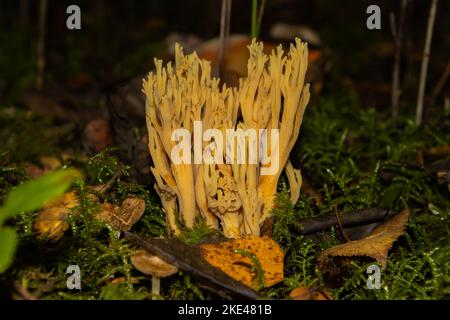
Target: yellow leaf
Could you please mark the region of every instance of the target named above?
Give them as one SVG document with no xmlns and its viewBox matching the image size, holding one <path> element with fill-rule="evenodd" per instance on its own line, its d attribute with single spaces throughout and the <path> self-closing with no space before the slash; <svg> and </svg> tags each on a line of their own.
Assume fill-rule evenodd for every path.
<svg viewBox="0 0 450 320">
<path fill-rule="evenodd" d="M 55 241 L 59 240 L 64 234 L 65 231 L 69 228 L 69 224 L 65 221 L 69 213 L 67 208 L 63 207 L 54 207 L 41 210 L 38 214 L 37 218 L 33 226 L 34 230 L 38 233 L 40 237 L 44 237 Z"/>
<path fill-rule="evenodd" d="M 58 241 L 63 236 L 65 231 L 69 230 L 69 225 L 66 221 L 69 214 L 69 209 L 73 208 L 79 205 L 78 195 L 73 191 L 72 192 L 68 192 L 61 196 L 46 203 L 43 207 L 43 209 L 38 212 L 36 220 L 33 225 L 33 229 L 37 232 L 39 236 L 47 238 L 53 241 Z"/>
</svg>

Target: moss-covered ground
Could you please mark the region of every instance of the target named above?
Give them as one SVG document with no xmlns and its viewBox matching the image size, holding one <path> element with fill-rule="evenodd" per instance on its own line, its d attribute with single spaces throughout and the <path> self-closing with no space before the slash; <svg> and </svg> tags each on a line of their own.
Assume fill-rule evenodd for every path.
<svg viewBox="0 0 450 320">
<path fill-rule="evenodd" d="M 314 188 L 324 198 L 322 203 L 303 193 L 295 207 L 290 204 L 286 184 L 281 180 L 274 214 L 273 237 L 285 251 L 285 282 L 261 291 L 264 296 L 282 299 L 293 289 L 299 286 L 317 285 L 325 290 L 335 299 L 441 299 L 450 297 L 450 191 L 447 184 L 439 184 L 435 173 L 422 168 L 430 163 L 419 163 L 418 156 L 433 147 L 446 146 L 450 141 L 450 115 L 437 105 L 433 111 L 434 117 L 421 127 L 416 127 L 412 121 L 412 109 L 404 108 L 403 115 L 396 128 L 391 127 L 387 111 L 364 107 L 353 92 L 336 91 L 324 94 L 317 104 L 309 107 L 305 115 L 299 142 L 292 155 L 293 162 L 300 166 Z M 88 195 L 88 187 L 109 181 L 119 169 L 125 172 L 100 199 L 115 204 L 132 195 L 145 199 L 146 207 L 144 217 L 131 230 L 143 236 L 164 236 L 166 232 L 164 217 L 159 200 L 151 186 L 127 182 L 127 164 L 121 164 L 115 155 L 115 150 L 108 150 L 87 159 L 75 156 L 83 149 L 73 128 L 34 116 L 26 111 L 2 109 L 0 116 L 0 202 L 11 189 L 30 178 L 25 167 L 27 163 L 36 163 L 41 155 L 60 157 L 69 144 L 73 155 L 64 161 L 64 165 L 78 168 L 85 176 L 73 186 L 80 198 L 79 205 L 71 210 L 68 220 L 70 228 L 57 243 L 38 238 L 32 227 L 36 213 L 19 215 L 8 223 L 18 231 L 20 242 L 13 264 L 0 278 L 1 298 L 9 298 L 17 294 L 14 288 L 19 285 L 39 299 L 150 299 L 150 280 L 133 268 L 130 262 L 131 246 L 106 224 L 93 218 L 99 208 Z M 334 214 L 336 207 L 342 212 L 370 207 L 380 207 L 398 210 L 408 207 L 412 211 L 405 234 L 397 240 L 389 253 L 388 264 L 381 277 L 382 285 L 380 290 L 368 290 L 366 268 L 375 262 L 368 259 L 352 259 L 342 277 L 331 282 L 325 279 L 316 265 L 316 258 L 323 249 L 343 242 L 340 229 L 333 229 L 319 241 L 313 241 L 292 233 L 290 226 L 300 219 Z M 174 276 L 163 280 L 161 293 L 163 299 L 208 299 L 211 294 L 199 288 L 189 275 L 180 272 Z M 71 291 L 66 288 L 66 267 L 72 264 L 79 264 L 82 274 L 82 291 Z M 189 244 L 194 244 L 213 233 L 200 222 L 196 229 L 182 232 L 182 240 Z"/>
</svg>

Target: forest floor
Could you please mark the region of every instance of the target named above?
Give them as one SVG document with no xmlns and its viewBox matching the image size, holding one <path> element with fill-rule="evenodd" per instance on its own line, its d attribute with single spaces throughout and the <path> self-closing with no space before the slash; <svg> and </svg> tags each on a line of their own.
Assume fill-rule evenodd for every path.
<svg viewBox="0 0 450 320">
<path fill-rule="evenodd" d="M 129 258 L 137 249 L 109 224 L 97 218 L 107 206 L 113 211 L 129 198 L 145 201 L 145 211 L 129 230 L 142 237 L 166 237 L 168 233 L 160 200 L 154 189 L 147 146 L 142 138 L 146 136 L 143 96 L 140 92 L 144 73 L 153 67 L 153 56 L 173 59 L 164 37 L 178 28 L 206 38 L 217 36 L 219 10 L 215 16 L 203 2 L 197 2 L 195 19 L 185 11 L 193 2 L 151 2 L 155 12 L 146 12 L 139 1 L 126 1 L 83 11 L 83 32 L 73 32 L 57 26 L 65 21 L 65 3 L 53 3 L 53 14 L 58 13 L 60 18 L 49 19 L 44 92 L 35 92 L 37 35 L 34 22 L 25 28 L 12 20 L 14 7 L 9 10 L 10 19 L 2 19 L 5 32 L 0 33 L 0 222 L 0 241 L 4 230 L 14 231 L 18 238 L 18 245 L 9 269 L 4 263 L 6 250 L 0 250 L 0 299 L 152 299 L 151 279 L 134 268 Z M 448 83 L 434 101 L 427 97 L 423 124 L 417 127 L 413 120 L 426 19 L 411 14 L 402 55 L 401 93 L 398 123 L 393 127 L 389 110 L 394 46 L 390 28 L 369 32 L 364 24 L 365 2 L 291 1 L 298 7 L 308 4 L 312 9 L 294 10 L 288 6 L 284 9 L 302 23 L 313 22 L 322 38 L 322 45 L 309 48 L 319 56 L 317 66 L 311 63 L 308 71 L 312 78 L 312 98 L 305 112 L 299 138 L 290 155 L 291 163 L 302 171 L 303 183 L 299 201 L 291 205 L 285 175 L 280 180 L 272 219 L 263 228 L 284 251 L 284 281 L 258 291 L 262 297 L 289 299 L 297 288 L 297 298 L 329 298 L 339 300 L 368 299 L 450 299 L 450 110 L 445 109 L 441 100 L 449 96 Z M 59 205 L 16 215 L 5 222 L 2 210 L 8 195 L 26 183 L 59 168 L 75 168 L 82 174 L 71 187 L 69 196 Z M 299 234 L 299 222 L 337 216 L 343 220 L 348 213 L 379 208 L 395 213 L 409 211 L 409 220 L 393 233 L 387 232 L 388 241 L 380 244 L 371 238 L 374 227 L 387 224 L 361 225 L 357 232 L 334 225 L 324 231 L 303 236 Z M 368 268 L 383 261 L 383 254 L 337 257 L 326 267 L 320 262 L 324 251 L 342 244 L 353 245 L 360 239 L 374 249 L 387 244 L 386 266 L 381 271 L 379 289 L 368 289 Z M 208 299 L 221 297 L 202 288 L 190 272 L 180 271 L 161 280 L 161 299 Z M 448 60 L 448 20 L 438 18 L 430 63 L 427 92 L 431 93 Z M 200 222 L 193 230 L 182 230 L 180 238 L 186 245 L 193 246 L 219 235 Z M 81 271 L 81 290 L 68 290 L 68 265 L 78 265 Z M 247 17 L 239 10 L 232 32 L 249 32 Z M 20 202 L 36 201 L 32 193 L 21 197 Z M 428 14 L 417 1 L 414 13 Z M 50 235 L 42 231 L 50 226 L 56 227 Z M 127 104 L 130 100 L 139 102 L 129 109 Z M 276 17 L 276 7 L 266 18 Z M 123 91 L 116 89 L 125 83 L 129 84 Z"/>
<path fill-rule="evenodd" d="M 290 204 L 284 178 L 280 181 L 271 234 L 285 252 L 284 271 L 286 280 L 274 286 L 260 290 L 260 295 L 284 300 L 295 287 L 317 287 L 333 299 L 441 299 L 450 297 L 450 183 L 448 178 L 450 155 L 450 114 L 442 108 L 432 110 L 433 117 L 419 128 L 413 122 L 412 109 L 405 108 L 396 128 L 391 127 L 388 112 L 362 106 L 356 94 L 337 90 L 323 95 L 315 105 L 307 108 L 298 144 L 291 154 L 294 163 L 299 165 L 308 184 L 295 207 Z M 110 227 L 94 218 L 100 207 L 89 195 L 93 186 L 109 184 L 108 190 L 95 193 L 99 201 L 117 205 L 130 196 L 145 199 L 145 214 L 130 230 L 144 237 L 166 236 L 165 220 L 159 199 L 151 185 L 138 183 L 129 178 L 129 163 L 121 163 L 114 148 L 89 156 L 83 155 L 84 147 L 73 125 L 38 116 L 19 108 L 2 108 L 0 115 L 0 202 L 15 186 L 55 166 L 73 166 L 84 174 L 73 187 L 79 198 L 66 219 L 69 227 L 56 242 L 40 237 L 33 227 L 39 212 L 17 215 L 7 223 L 16 229 L 20 240 L 13 264 L 0 278 L 0 297 L 52 299 L 147 299 L 151 297 L 150 280 L 134 269 L 128 259 L 134 248 L 122 237 L 118 238 Z M 341 230 L 335 227 L 312 238 L 296 235 L 291 226 L 301 219 L 334 215 L 337 209 L 342 216 L 349 211 L 376 207 L 400 211 L 409 207 L 411 214 L 404 233 L 394 244 L 389 252 L 386 269 L 382 270 L 380 290 L 369 290 L 366 285 L 367 277 L 366 268 L 375 261 L 364 257 L 351 257 L 338 272 L 326 275 L 318 266 L 317 259 L 321 251 L 346 241 Z M 188 273 L 180 272 L 161 281 L 161 297 L 165 299 L 206 299 L 212 296 L 198 286 Z M 82 290 L 69 291 L 66 286 L 66 267 L 75 264 L 79 265 L 83 278 Z M 183 232 L 181 238 L 191 245 L 213 235 L 213 231 L 200 224 L 196 229 Z"/>
</svg>

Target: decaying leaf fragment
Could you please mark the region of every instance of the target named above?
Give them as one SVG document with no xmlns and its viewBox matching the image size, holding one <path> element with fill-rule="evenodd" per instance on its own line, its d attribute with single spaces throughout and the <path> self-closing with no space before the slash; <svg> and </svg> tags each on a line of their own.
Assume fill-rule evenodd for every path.
<svg viewBox="0 0 450 320">
<path fill-rule="evenodd" d="M 130 197 L 124 200 L 120 206 L 114 206 L 108 203 L 101 204 L 102 209 L 97 215 L 96 217 L 101 220 L 111 225 L 114 229 L 122 231 L 126 230 L 129 231 L 134 224 L 141 218 L 145 210 L 145 202 L 143 199 L 135 198 Z"/>
<path fill-rule="evenodd" d="M 308 287 L 306 286 L 302 286 L 294 289 L 289 293 L 289 297 L 293 299 L 294 300 L 332 300 L 332 299 L 328 293 L 320 289 L 319 287 L 315 286 Z"/>
<path fill-rule="evenodd" d="M 201 249 L 202 255 L 206 261 L 215 267 L 221 270 L 231 277 L 253 288 L 257 288 L 259 284 L 254 279 L 258 276 L 252 270 L 253 263 L 249 257 L 236 252 L 240 250 L 249 252 L 255 255 L 259 261 L 264 275 L 264 286 L 269 287 L 274 285 L 284 279 L 283 270 L 283 265 L 284 253 L 275 241 L 268 237 L 247 236 L 243 238 L 230 241 L 223 242 L 216 244 L 205 244 L 201 245 Z"/>
<path fill-rule="evenodd" d="M 79 205 L 78 195 L 72 191 L 48 203 L 38 212 L 36 220 L 33 227 L 39 236 L 47 238 L 53 241 L 58 241 L 70 227 L 66 221 L 71 209 Z M 109 224 L 115 229 L 119 231 L 130 230 L 133 225 L 141 218 L 145 210 L 145 200 L 131 197 L 126 199 L 119 205 L 115 206 L 106 202 L 100 205 L 101 209 L 96 218 Z M 94 203 L 98 203 L 98 198 L 93 194 L 88 194 L 88 196 Z"/>
<path fill-rule="evenodd" d="M 69 210 L 77 206 L 79 202 L 75 192 L 68 192 L 62 196 L 48 203 L 38 212 L 36 221 L 33 225 L 33 229 L 42 237 L 46 237 L 51 240 L 56 241 L 60 239 L 69 227 L 69 225 L 66 221 L 69 214 Z"/>
<path fill-rule="evenodd" d="M 404 209 L 404 210 L 373 230 L 368 236 L 362 239 L 345 243 L 328 249 L 322 252 L 318 258 L 319 267 L 324 267 L 331 258 L 336 257 L 366 256 L 374 258 L 376 260 L 385 268 L 387 264 L 387 254 L 393 243 L 397 238 L 403 234 L 405 226 L 410 215 L 410 209 Z"/>
</svg>

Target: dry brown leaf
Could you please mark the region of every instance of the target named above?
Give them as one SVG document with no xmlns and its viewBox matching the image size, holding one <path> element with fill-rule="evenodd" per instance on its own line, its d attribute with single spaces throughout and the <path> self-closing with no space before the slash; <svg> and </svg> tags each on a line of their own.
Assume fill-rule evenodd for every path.
<svg viewBox="0 0 450 320">
<path fill-rule="evenodd" d="M 36 220 L 33 225 L 34 230 L 42 237 L 46 237 L 54 241 L 58 240 L 63 236 L 65 231 L 69 229 L 69 225 L 66 221 L 69 214 L 69 210 L 79 205 L 78 195 L 72 191 L 45 204 L 42 209 L 38 212 Z M 133 225 L 141 218 L 145 210 L 145 201 L 141 199 L 131 197 L 124 200 L 120 206 L 116 206 L 106 203 L 100 204 L 101 210 L 96 217 L 101 220 L 106 222 L 113 226 L 114 229 L 122 231 L 125 230 L 130 230 Z M 98 198 L 93 194 L 86 195 L 95 203 L 98 203 Z"/>
<path fill-rule="evenodd" d="M 126 198 L 120 206 L 114 206 L 106 202 L 101 205 L 102 210 L 98 213 L 96 217 L 101 220 L 111 225 L 114 229 L 122 231 L 126 230 L 129 231 L 134 224 L 141 218 L 145 210 L 145 202 L 143 199 L 135 198 Z"/>
<path fill-rule="evenodd" d="M 130 226 L 130 227 L 140 220 L 145 211 L 145 202 L 143 199 L 137 198 L 127 198 L 122 202 L 121 207 L 121 216 L 123 220 L 127 221 L 127 222 Z"/>
<path fill-rule="evenodd" d="M 202 255 L 208 263 L 220 269 L 231 277 L 253 288 L 257 288 L 258 283 L 254 281 L 255 275 L 250 268 L 254 264 L 250 258 L 238 253 L 234 253 L 233 250 L 238 249 L 249 251 L 255 255 L 258 259 L 264 272 L 264 283 L 265 287 L 269 287 L 283 280 L 284 279 L 283 270 L 283 264 L 284 254 L 282 250 L 275 241 L 268 237 L 247 236 L 243 238 L 230 241 L 223 242 L 216 244 L 205 244 L 201 245 Z"/>
<path fill-rule="evenodd" d="M 111 278 L 110 283 L 115 284 L 123 283 L 127 281 L 127 278 L 125 277 L 118 277 L 113 279 L 112 280 Z M 133 277 L 131 277 L 131 284 L 138 284 L 139 282 L 139 278 Z"/>
<path fill-rule="evenodd" d="M 373 258 L 379 262 L 384 269 L 387 264 L 387 254 L 393 243 L 399 236 L 403 234 L 405 226 L 408 220 L 410 213 L 410 209 L 405 209 L 373 230 L 369 235 L 362 239 L 335 246 L 324 251 L 319 255 L 318 259 L 319 267 L 324 267 L 332 257 L 368 256 Z"/>
<path fill-rule="evenodd" d="M 294 289 L 289 293 L 289 297 L 290 297 L 294 300 L 331 300 L 331 299 L 330 295 L 326 292 L 321 290 L 316 286 L 310 287 L 302 286 Z"/>
</svg>

